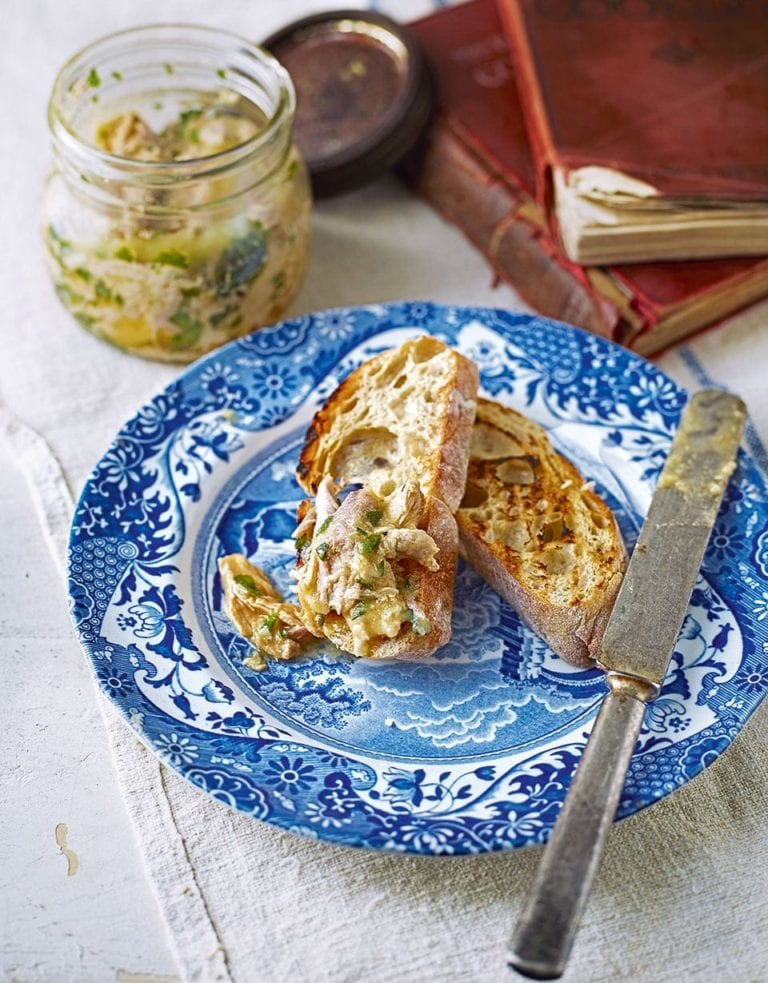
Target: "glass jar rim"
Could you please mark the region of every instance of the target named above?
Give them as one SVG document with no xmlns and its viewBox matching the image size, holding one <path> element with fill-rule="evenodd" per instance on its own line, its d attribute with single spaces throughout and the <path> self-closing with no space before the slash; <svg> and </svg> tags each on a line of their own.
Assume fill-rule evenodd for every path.
<svg viewBox="0 0 768 983">
<path fill-rule="evenodd" d="M 77 51 L 59 70 L 53 85 L 47 111 L 48 124 L 52 137 L 66 152 L 138 179 L 192 179 L 216 174 L 252 157 L 271 144 L 275 137 L 294 118 L 296 99 L 295 90 L 290 76 L 276 58 L 263 48 L 235 33 L 217 28 L 187 23 L 162 22 L 127 28 L 104 35 Z M 127 45 L 152 37 L 172 43 L 181 44 L 190 40 L 218 42 L 223 56 L 228 52 L 245 55 L 262 68 L 267 69 L 276 82 L 277 92 L 274 111 L 268 116 L 264 127 L 251 137 L 229 149 L 197 158 L 168 161 L 147 161 L 121 156 L 102 149 L 82 138 L 61 109 L 63 101 L 72 91 L 79 78 L 88 78 L 89 68 L 111 45 L 123 42 Z"/>
</svg>

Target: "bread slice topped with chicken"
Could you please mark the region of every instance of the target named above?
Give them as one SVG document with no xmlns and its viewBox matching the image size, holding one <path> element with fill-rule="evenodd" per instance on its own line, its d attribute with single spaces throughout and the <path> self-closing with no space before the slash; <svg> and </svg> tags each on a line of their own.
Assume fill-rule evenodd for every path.
<svg viewBox="0 0 768 983">
<path fill-rule="evenodd" d="M 612 512 L 570 462 L 555 451 L 543 427 L 509 407 L 477 397 L 478 375 L 476 365 L 435 338 L 424 336 L 372 357 L 350 374 L 315 415 L 308 430 L 297 468 L 297 479 L 309 498 L 301 503 L 295 532 L 297 605 L 283 600 L 265 577 L 241 554 L 220 559 L 226 610 L 237 629 L 257 650 L 248 665 L 263 668 L 269 659 L 296 659 L 312 637 L 325 638 L 352 655 L 378 659 L 427 657 L 450 639 L 455 570 L 460 541 L 463 555 L 555 653 L 576 666 L 592 666 L 627 563 L 624 543 Z"/>
<path fill-rule="evenodd" d="M 297 469 L 297 482 L 315 500 L 302 503 L 295 535 L 297 551 L 296 586 L 303 621 L 311 632 L 358 656 L 374 658 L 417 658 L 429 655 L 450 639 L 458 534 L 454 514 L 464 495 L 479 375 L 475 364 L 433 337 L 422 336 L 367 360 L 349 375 L 316 414 L 307 433 Z"/>
<path fill-rule="evenodd" d="M 494 401 L 479 399 L 474 427 L 465 492 L 456 516 L 463 553 L 469 561 L 555 653 L 576 666 L 593 665 L 622 578 L 627 559 L 622 538 L 612 512 L 571 463 L 554 450 L 545 430 L 527 417 Z"/>
</svg>

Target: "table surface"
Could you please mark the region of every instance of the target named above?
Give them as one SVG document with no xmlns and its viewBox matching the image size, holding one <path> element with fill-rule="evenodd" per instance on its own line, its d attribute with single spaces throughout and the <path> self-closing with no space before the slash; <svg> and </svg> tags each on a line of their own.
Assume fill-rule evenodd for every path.
<svg viewBox="0 0 768 983">
<path fill-rule="evenodd" d="M 0 579 L 0 657 L 8 695 L 0 741 L 0 800 L 5 848 L 0 891 L 0 978 L 21 982 L 74 980 L 160 983 L 178 979 L 176 963 L 117 783 L 89 668 L 72 633 L 61 575 L 43 534 L 17 454 L 0 442 L 0 499 L 3 575 Z M 140 2 L 128 13 L 114 4 L 78 4 L 78 17 L 67 16 L 71 5 L 10 0 L 0 56 L 0 91 L 16 142 L 0 163 L 7 215 L 0 229 L 0 288 L 6 307 L 0 322 L 4 349 L 11 355 L 0 363 L 0 403 L 43 436 L 56 452 L 67 447 L 67 472 L 75 492 L 120 424 L 146 399 L 177 374 L 177 368 L 133 361 L 84 334 L 58 306 L 47 281 L 37 231 L 37 204 L 48 151 L 43 109 L 56 66 L 83 43 L 111 29 L 154 19 L 150 2 Z M 506 286 L 493 287 L 487 266 L 456 230 L 448 226 L 389 176 L 365 189 L 317 206 L 312 258 L 307 279 L 291 310 L 294 314 L 331 306 L 418 297 L 451 303 L 475 303 L 526 310 L 516 294 Z M 163 19 L 197 20 L 237 28 L 254 19 L 252 3 L 230 2 L 212 14 L 206 5 L 172 0 Z M 101 380 L 115 378 L 113 397 L 97 416 L 83 415 L 91 371 Z M 73 400 L 50 406 L 46 391 L 65 371 Z M 289 4 L 282 15 L 273 3 L 264 29 L 276 26 L 308 5 Z"/>
<path fill-rule="evenodd" d="M 89 670 L 72 632 L 62 583 L 31 506 L 27 484 L 12 454 L 0 444 L 0 505 L 2 512 L 4 577 L 0 578 L 0 658 L 10 685 L 9 726 L 0 731 L 0 799 L 6 851 L 0 890 L 0 977 L 26 983 L 70 980 L 139 983 L 176 979 L 176 967 L 115 778 Z M 0 97 L 15 123 L 20 153 L 2 154 L 2 185 L 21 222 L 2 222 L 0 250 L 9 260 L 2 273 L 3 295 L 13 299 L 0 327 L 4 346 L 14 346 L 15 365 L 29 364 L 41 354 L 34 342 L 37 323 L 55 323 L 65 348 L 74 347 L 95 371 L 120 374 L 125 357 L 85 335 L 59 307 L 48 282 L 37 234 L 39 192 L 48 158 L 45 106 L 56 69 L 73 51 L 109 30 L 157 19 L 150 3 L 136 4 L 133 13 L 93 2 L 78 5 L 78 18 L 68 18 L 54 3 L 11 2 L 0 58 Z M 452 303 L 483 303 L 525 309 L 513 291 L 504 286 L 494 289 L 485 263 L 461 237 L 389 177 L 369 188 L 318 206 L 310 271 L 290 313 L 359 303 L 421 297 Z M 75 492 L 122 421 L 180 370 L 146 362 L 140 364 L 141 388 L 128 393 L 119 386 L 109 413 L 87 423 L 88 434 L 70 472 Z M 26 381 L 0 365 L 0 400 L 57 446 L 58 429 L 83 423 L 67 419 L 67 406 L 50 413 L 31 406 Z M 257 19 L 250 3 L 230 3 L 221 14 L 211 15 L 204 5 L 175 2 L 163 10 L 164 19 L 209 23 L 237 30 Z M 265 32 L 312 6 L 295 2 L 261 20 Z M 66 845 L 77 856 L 77 874 L 68 874 L 69 863 L 60 848 L 62 824 L 66 829 Z M 367 217 L 366 251 L 346 232 L 359 229 L 362 214 Z M 13 665 L 45 664 L 45 673 L 13 673 Z M 52 352 L 37 381 L 56 371 L 57 356 Z M 428 11 L 432 4 L 414 4 L 414 15 Z M 440 260 L 433 257 L 435 242 L 440 244 Z M 374 294 L 366 287 L 372 278 L 377 281 Z M 387 283 L 375 272 L 386 267 Z"/>
</svg>

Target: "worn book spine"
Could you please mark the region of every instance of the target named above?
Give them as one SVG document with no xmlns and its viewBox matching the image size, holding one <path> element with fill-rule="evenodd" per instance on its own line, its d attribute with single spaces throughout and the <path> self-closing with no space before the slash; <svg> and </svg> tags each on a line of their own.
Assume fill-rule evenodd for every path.
<svg viewBox="0 0 768 983">
<path fill-rule="evenodd" d="M 525 120 L 528 139 L 535 172 L 535 191 L 538 202 L 545 216 L 551 236 L 557 241 L 558 232 L 552 209 L 553 189 L 552 166 L 557 157 L 554 140 L 549 124 L 549 116 L 539 84 L 538 75 L 531 48 L 528 44 L 523 10 L 518 2 L 502 2 L 495 5 L 506 38 L 517 85 L 517 93 Z"/>
<path fill-rule="evenodd" d="M 432 206 L 460 229 L 489 262 L 500 278 L 510 283 L 531 307 L 548 316 L 573 323 L 648 355 L 731 314 L 768 293 L 768 258 L 705 260 L 590 268 L 572 262 L 559 252 L 535 193 L 536 177 L 520 96 L 494 0 L 474 0 L 444 9 L 408 25 L 431 63 L 442 111 L 423 144 L 419 161 L 410 160 L 409 181 Z"/>
<path fill-rule="evenodd" d="M 547 233 L 542 213 L 533 198 L 516 183 L 512 175 L 497 168 L 473 142 L 471 135 L 445 111 L 434 122 L 417 155 L 411 158 L 401 174 L 445 218 L 460 228 L 477 249 L 482 252 L 497 275 L 512 286 L 528 304 L 543 315 L 573 324 L 600 335 L 613 339 L 619 329 L 619 317 L 615 306 L 591 288 L 583 269 L 562 258 Z"/>
<path fill-rule="evenodd" d="M 761 206 L 768 196 L 768 116 L 766 109 L 768 94 L 768 4 L 763 0 L 588 0 L 494 0 L 511 51 L 536 166 L 538 200 L 546 202 L 553 171 L 566 176 L 587 167 L 603 167 L 652 186 L 660 199 L 740 202 Z"/>
</svg>

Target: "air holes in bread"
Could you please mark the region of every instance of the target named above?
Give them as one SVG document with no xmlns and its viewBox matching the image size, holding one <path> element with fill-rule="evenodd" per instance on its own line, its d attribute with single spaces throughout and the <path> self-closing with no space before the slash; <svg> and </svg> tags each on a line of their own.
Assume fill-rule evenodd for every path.
<svg viewBox="0 0 768 983">
<path fill-rule="evenodd" d="M 503 460 L 518 456 L 521 450 L 521 445 L 518 440 L 489 423 L 476 423 L 472 437 L 471 456 L 478 460 Z"/>
<path fill-rule="evenodd" d="M 545 523 L 542 527 L 539 533 L 540 542 L 543 544 L 555 542 L 561 540 L 566 530 L 563 520 L 561 516 L 556 516 Z"/>
<path fill-rule="evenodd" d="M 521 485 L 528 485 L 533 483 L 536 477 L 533 466 L 530 459 L 525 457 L 513 457 L 499 464 L 496 469 L 496 474 L 498 478 L 503 484 L 510 485 L 518 484 Z"/>
<path fill-rule="evenodd" d="M 495 540 L 500 542 L 520 553 L 527 551 L 531 545 L 529 530 L 527 523 L 522 520 L 514 520 L 502 522 L 497 524 L 497 528 L 493 530 Z"/>
<path fill-rule="evenodd" d="M 468 479 L 463 499 L 460 508 L 478 508 L 486 502 L 488 495 L 488 491 L 484 488 Z"/>
<path fill-rule="evenodd" d="M 600 530 L 606 529 L 610 524 L 610 519 L 602 512 L 597 504 L 588 496 L 583 496 L 583 499 L 589 511 L 592 522 L 595 527 Z"/>
<path fill-rule="evenodd" d="M 331 463 L 330 472 L 347 482 L 358 479 L 367 480 L 373 470 L 390 467 L 390 462 L 397 459 L 398 447 L 397 436 L 386 428 L 381 427 L 373 428 L 357 428 L 341 445 L 336 452 Z"/>
<path fill-rule="evenodd" d="M 572 568 L 574 563 L 573 548 L 569 543 L 560 548 L 546 552 L 543 556 L 543 561 L 550 576 L 561 576 L 566 573 Z"/>
</svg>

